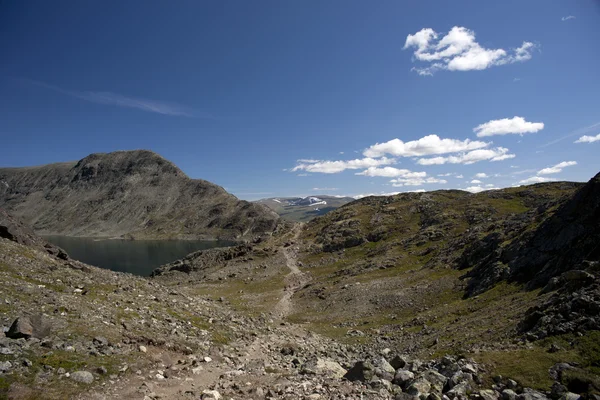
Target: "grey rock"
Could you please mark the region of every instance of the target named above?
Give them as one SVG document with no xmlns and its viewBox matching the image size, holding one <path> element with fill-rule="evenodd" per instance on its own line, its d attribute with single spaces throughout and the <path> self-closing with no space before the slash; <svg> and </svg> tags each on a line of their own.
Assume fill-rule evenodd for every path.
<svg viewBox="0 0 600 400">
<path fill-rule="evenodd" d="M 396 371 L 393 382 L 394 383 L 402 387 L 402 388 L 406 387 L 409 382 L 414 379 L 414 373 L 410 371 L 401 369 L 400 369 Z"/>
<path fill-rule="evenodd" d="M 569 392 L 567 392 L 560 397 L 560 400 L 578 400 L 582 397 L 580 395 L 575 393 Z"/>
<path fill-rule="evenodd" d="M 488 389 L 484 389 L 479 391 L 479 396 L 484 400 L 498 400 L 500 396 L 499 393 L 493 390 Z"/>
<path fill-rule="evenodd" d="M 439 373 L 433 369 L 430 369 L 421 374 L 422 377 L 430 383 L 430 392 L 435 393 L 441 395 L 448 379 L 443 375 Z"/>
<path fill-rule="evenodd" d="M 71 372 L 70 378 L 75 381 L 78 382 L 87 384 L 91 384 L 94 380 L 93 376 L 90 372 L 86 371 L 77 371 L 72 373 Z"/>
<path fill-rule="evenodd" d="M 220 400 L 222 397 L 220 393 L 218 391 L 214 390 L 204 390 L 201 397 L 202 400 L 208 399 L 215 400 Z"/>
<path fill-rule="evenodd" d="M 415 396 L 419 396 L 425 394 L 429 394 L 431 388 L 431 384 L 426 379 L 422 377 L 418 377 L 407 387 L 406 392 L 410 394 Z"/>
<path fill-rule="evenodd" d="M 457 397 L 464 397 L 468 394 L 466 393 L 471 389 L 471 385 L 467 382 L 461 382 L 455 386 L 446 393 L 450 398 Z"/>
<path fill-rule="evenodd" d="M 395 374 L 396 370 L 386 359 L 382 357 L 375 365 L 377 367 L 384 371 L 392 374 L 392 376 Z"/>
<path fill-rule="evenodd" d="M 12 365 L 10 361 L 0 361 L 0 372 L 5 372 L 9 371 L 12 367 Z"/>
<path fill-rule="evenodd" d="M 525 388 L 522 393 L 517 396 L 517 400 L 547 400 L 547 398 L 544 394 L 534 390 L 533 389 Z"/>
<path fill-rule="evenodd" d="M 398 355 L 393 358 L 390 362 L 393 368 L 398 369 L 405 368 L 405 367 L 410 361 L 411 360 L 407 357 L 409 356 L 402 355 Z"/>
<path fill-rule="evenodd" d="M 350 381 L 359 381 L 363 382 L 370 381 L 374 377 L 375 373 L 373 365 L 367 361 L 359 361 L 343 376 Z"/>
<path fill-rule="evenodd" d="M 18 317 L 13 323 L 6 334 L 6 336 L 12 339 L 29 338 L 33 336 L 34 332 L 33 324 L 31 320 L 27 317 Z"/>
<path fill-rule="evenodd" d="M 517 395 L 513 390 L 509 389 L 504 389 L 501 394 L 501 398 L 504 400 L 515 400 L 517 396 Z"/>
</svg>

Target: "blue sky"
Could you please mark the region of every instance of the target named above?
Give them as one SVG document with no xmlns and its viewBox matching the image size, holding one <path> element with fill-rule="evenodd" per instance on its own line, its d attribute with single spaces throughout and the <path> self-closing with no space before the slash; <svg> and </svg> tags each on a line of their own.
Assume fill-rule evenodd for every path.
<svg viewBox="0 0 600 400">
<path fill-rule="evenodd" d="M 568 1 L 326 1 L 82 1 L 9 1 L 0 3 L 0 166 L 24 166 L 79 159 L 90 153 L 142 148 L 156 151 L 182 168 L 189 176 L 213 181 L 243 199 L 314 194 L 353 195 L 459 188 L 475 191 L 554 179 L 585 181 L 600 171 L 600 2 L 590 0 Z"/>
</svg>

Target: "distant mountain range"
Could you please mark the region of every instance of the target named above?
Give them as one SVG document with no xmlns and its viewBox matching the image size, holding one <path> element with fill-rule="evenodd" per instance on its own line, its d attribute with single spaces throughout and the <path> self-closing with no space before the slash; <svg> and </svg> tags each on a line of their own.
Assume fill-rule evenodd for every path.
<svg viewBox="0 0 600 400">
<path fill-rule="evenodd" d="M 353 197 L 341 197 L 322 195 L 317 196 L 299 197 L 281 197 L 261 199 L 255 202 L 266 206 L 275 211 L 278 215 L 287 220 L 306 222 L 318 216 L 323 215 L 342 206 L 355 200 Z"/>
<path fill-rule="evenodd" d="M 177 238 L 194 239 L 241 239 L 272 232 L 279 221 L 278 215 L 265 207 L 238 199 L 219 186 L 204 180 L 190 178 L 171 162 L 150 151 L 137 150 L 92 154 L 79 161 L 20 168 L 0 168 L 0 207 L 26 222 L 39 234 L 53 234 L 71 236 L 171 239 Z"/>
</svg>

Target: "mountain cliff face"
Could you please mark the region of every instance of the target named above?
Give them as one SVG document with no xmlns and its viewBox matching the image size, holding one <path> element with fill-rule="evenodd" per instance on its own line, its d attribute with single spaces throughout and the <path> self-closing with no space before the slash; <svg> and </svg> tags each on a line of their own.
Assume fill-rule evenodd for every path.
<svg viewBox="0 0 600 400">
<path fill-rule="evenodd" d="M 484 246 L 487 254 L 477 260 L 469 259 L 462 266 L 467 268 L 474 267 L 469 273 L 469 293 L 479 293 L 502 279 L 506 279 L 527 284 L 529 288 L 545 286 L 551 279 L 576 268 L 584 261 L 600 261 L 600 174 L 597 174 L 567 201 L 544 214 L 544 219 L 540 219 L 533 229 L 524 230 L 522 234 L 511 237 L 504 233 L 500 235 L 494 234 L 487 235 L 480 241 L 471 245 L 466 253 L 480 252 Z"/>
<path fill-rule="evenodd" d="M 206 238 L 239 239 L 272 232 L 277 225 L 278 217 L 275 213 L 259 205 L 239 200 L 219 186 L 203 180 L 189 178 L 176 166 L 153 152 L 140 150 L 136 151 L 122 151 L 105 154 L 92 154 L 77 162 L 53 164 L 35 167 L 15 168 L 0 168 L 0 206 L 33 227 L 37 233 L 97 237 L 155 238 Z"/>
</svg>

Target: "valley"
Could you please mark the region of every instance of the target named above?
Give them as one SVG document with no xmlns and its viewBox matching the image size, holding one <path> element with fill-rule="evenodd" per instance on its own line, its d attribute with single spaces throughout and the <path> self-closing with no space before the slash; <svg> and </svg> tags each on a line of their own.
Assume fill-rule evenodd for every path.
<svg viewBox="0 0 600 400">
<path fill-rule="evenodd" d="M 348 197 L 341 197 L 317 195 L 319 196 L 297 197 L 287 197 L 263 199 L 255 201 L 255 203 L 267 206 L 285 220 L 300 222 L 307 222 L 319 216 L 323 215 L 340 207 L 350 202 L 354 201 L 354 198 Z"/>
<path fill-rule="evenodd" d="M 228 247 L 201 249 L 154 269 L 148 278 L 87 265 L 37 234 L 51 231 L 96 233 L 98 238 L 123 232 L 124 238 L 179 237 L 170 227 L 188 223 L 168 220 L 164 226 L 146 225 L 134 229 L 131 217 L 121 227 L 110 218 L 96 224 L 91 216 L 68 214 L 67 204 L 57 220 L 42 212 L 50 200 L 75 190 L 87 199 L 114 186 L 114 180 L 106 180 L 105 160 L 112 166 L 115 155 L 102 156 L 83 187 L 59 179 L 52 190 L 27 169 L 20 172 L 1 171 L 10 182 L 0 210 L 0 309 L 5 335 L 0 338 L 0 397 L 15 399 L 285 399 L 484 399 L 488 400 L 595 399 L 600 393 L 600 313 L 600 173 L 587 183 L 553 182 L 477 193 L 451 190 L 369 197 L 353 201 L 305 223 L 279 219 L 263 206 L 232 202 L 233 215 L 248 215 L 239 225 L 224 225 L 208 231 L 236 239 Z M 168 162 L 142 152 L 118 180 L 127 181 Z M 200 219 L 183 213 L 166 214 L 189 220 L 184 237 L 203 237 Z M 133 204 L 108 202 L 97 206 L 112 216 L 133 208 Z M 134 193 L 138 203 L 162 202 L 139 188 L 126 186 L 123 193 Z M 39 203 L 40 218 L 27 210 L 33 198 Z M 73 172 L 71 164 L 43 170 L 45 175 L 60 167 Z M 74 227 L 81 217 L 87 221 L 82 230 Z"/>
</svg>

